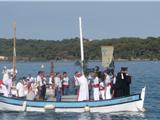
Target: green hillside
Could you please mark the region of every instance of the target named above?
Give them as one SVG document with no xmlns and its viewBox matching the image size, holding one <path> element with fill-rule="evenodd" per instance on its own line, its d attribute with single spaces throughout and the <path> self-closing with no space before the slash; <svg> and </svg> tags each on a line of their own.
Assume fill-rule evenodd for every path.
<svg viewBox="0 0 160 120">
<path fill-rule="evenodd" d="M 100 60 L 101 58 L 101 51 L 100 47 L 106 45 L 113 45 L 115 49 L 114 54 L 115 59 L 129 59 L 127 60 L 139 59 L 160 60 L 160 37 L 156 38 L 152 37 L 149 37 L 145 39 L 137 38 L 123 38 L 111 39 L 93 40 L 91 41 L 87 39 L 84 39 L 84 43 L 85 59 L 90 60 Z M 79 38 L 75 38 L 71 39 L 65 39 L 60 41 L 48 40 L 34 40 L 18 39 L 17 42 L 17 58 L 20 60 L 65 60 L 63 59 L 71 60 L 75 60 L 80 59 L 80 46 Z M 0 55 L 8 56 L 11 60 L 12 52 L 12 44 L 13 44 L 11 39 L 5 39 L 1 38 L 0 41 Z"/>
</svg>

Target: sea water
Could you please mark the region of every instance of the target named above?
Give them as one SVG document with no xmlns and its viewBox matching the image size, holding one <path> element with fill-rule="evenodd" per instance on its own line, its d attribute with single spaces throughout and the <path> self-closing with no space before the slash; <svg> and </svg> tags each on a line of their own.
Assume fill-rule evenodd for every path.
<svg viewBox="0 0 160 120">
<path fill-rule="evenodd" d="M 140 92 L 142 87 L 146 86 L 146 95 L 144 104 L 145 112 L 128 112 L 106 113 L 59 113 L 47 112 L 43 113 L 29 112 L 0 112 L 0 120 L 62 120 L 94 120 L 146 120 L 160 120 L 160 91 L 160 61 L 124 61 L 122 62 L 115 62 L 115 72 L 119 72 L 120 68 L 123 66 L 128 67 L 129 74 L 132 75 L 131 93 L 138 93 Z M 47 76 L 48 73 L 49 75 L 50 69 L 50 63 L 48 62 L 19 62 L 18 61 L 17 66 L 18 73 L 16 78 L 26 76 L 30 73 L 33 77 L 37 75 L 38 70 L 44 70 Z M 70 79 L 72 79 L 75 71 L 81 70 L 79 66 L 76 66 L 74 62 L 57 62 L 59 63 L 54 63 L 54 71 L 57 72 L 64 72 L 64 71 L 68 72 Z M 0 62 L 0 71 L 2 71 L 4 65 L 10 68 L 12 67 L 12 64 L 9 62 Z M 87 65 L 91 68 L 92 68 L 96 66 L 100 66 L 100 68 L 102 68 L 100 62 L 92 62 Z M 0 79 L 2 79 L 2 74 L 0 74 Z M 44 66 L 44 68 L 41 68 L 42 63 Z"/>
</svg>

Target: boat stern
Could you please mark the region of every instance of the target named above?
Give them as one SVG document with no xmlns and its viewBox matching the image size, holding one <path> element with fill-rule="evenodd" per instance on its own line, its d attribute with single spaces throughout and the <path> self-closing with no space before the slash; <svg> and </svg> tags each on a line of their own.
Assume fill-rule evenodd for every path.
<svg viewBox="0 0 160 120">
<path fill-rule="evenodd" d="M 141 99 L 137 104 L 137 109 L 142 112 L 146 111 L 145 110 L 144 107 L 144 103 L 145 97 L 146 87 L 144 87 L 144 89 L 143 87 L 140 95 L 140 99 Z"/>
</svg>

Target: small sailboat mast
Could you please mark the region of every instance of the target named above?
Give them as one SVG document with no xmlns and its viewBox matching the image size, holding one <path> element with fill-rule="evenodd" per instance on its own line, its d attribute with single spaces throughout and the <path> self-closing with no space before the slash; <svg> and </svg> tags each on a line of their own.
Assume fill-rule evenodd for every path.
<svg viewBox="0 0 160 120">
<path fill-rule="evenodd" d="M 14 33 L 13 40 L 13 79 L 16 79 L 16 21 L 14 21 L 13 24 L 13 29 Z"/>
<path fill-rule="evenodd" d="M 81 56 L 81 61 L 82 73 L 84 72 L 83 67 L 84 69 L 84 54 L 83 41 L 82 28 L 82 20 L 80 15 L 79 19 L 79 23 L 80 37 L 80 42 Z"/>
</svg>

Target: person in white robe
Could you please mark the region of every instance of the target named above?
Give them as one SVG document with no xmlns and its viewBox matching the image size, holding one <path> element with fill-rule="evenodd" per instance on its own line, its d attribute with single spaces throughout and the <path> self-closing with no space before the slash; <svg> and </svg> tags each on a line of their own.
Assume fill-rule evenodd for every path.
<svg viewBox="0 0 160 120">
<path fill-rule="evenodd" d="M 104 101 L 105 97 L 105 86 L 103 81 L 101 81 L 99 85 L 100 95 L 102 100 L 103 99 Z"/>
<path fill-rule="evenodd" d="M 24 98 L 25 96 L 24 89 L 24 85 L 23 80 L 21 80 L 17 83 L 16 87 L 17 93 L 17 97 L 20 98 Z"/>
<path fill-rule="evenodd" d="M 54 78 L 54 76 L 52 75 L 50 75 L 48 84 L 52 87 L 53 82 Z"/>
<path fill-rule="evenodd" d="M 3 83 L 7 83 L 7 82 L 9 78 L 9 71 L 6 66 L 4 66 L 2 72 L 3 76 L 2 81 L 3 79 Z"/>
<path fill-rule="evenodd" d="M 94 100 L 99 100 L 99 94 L 100 96 L 99 92 L 100 94 L 99 89 L 99 79 L 96 73 L 94 73 L 93 86 L 93 96 Z"/>
<path fill-rule="evenodd" d="M 1 91 L 3 94 L 3 96 L 8 97 L 9 97 L 9 93 L 6 86 L 2 83 L 0 85 Z"/>
<path fill-rule="evenodd" d="M 112 98 L 111 91 L 111 80 L 110 76 L 106 73 L 105 74 L 105 98 L 107 99 L 111 99 Z"/>
<path fill-rule="evenodd" d="M 79 72 L 76 77 L 77 77 L 77 78 L 80 88 L 79 87 L 78 101 L 82 101 L 89 100 L 89 93 L 88 86 L 88 82 L 85 76 L 80 72 Z"/>
<path fill-rule="evenodd" d="M 3 72 L 2 70 L 3 75 L 3 79 L 2 79 L 4 84 L 6 87 L 8 91 L 8 93 L 11 93 L 12 82 L 11 73 L 10 75 L 10 70 L 5 67 L 4 68 Z"/>
</svg>

